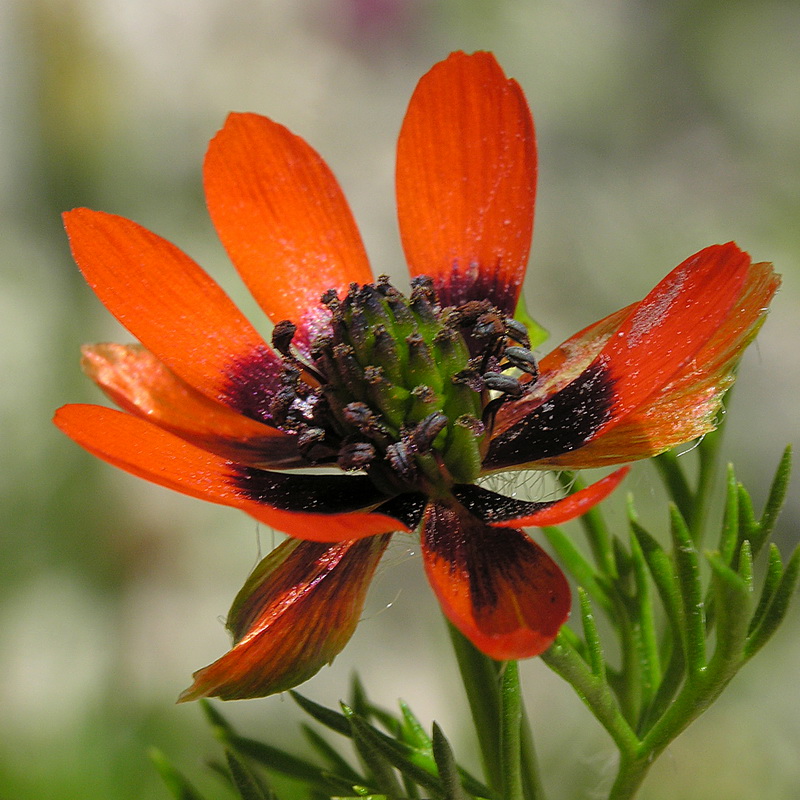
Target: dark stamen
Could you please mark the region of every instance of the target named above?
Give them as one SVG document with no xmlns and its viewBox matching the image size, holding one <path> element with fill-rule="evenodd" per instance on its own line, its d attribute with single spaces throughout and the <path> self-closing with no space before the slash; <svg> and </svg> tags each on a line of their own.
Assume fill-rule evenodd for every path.
<svg viewBox="0 0 800 800">
<path fill-rule="evenodd" d="M 533 353 L 526 348 L 514 346 L 510 346 L 505 349 L 504 356 L 513 366 L 533 376 L 538 378 L 538 367 Z"/>
<path fill-rule="evenodd" d="M 530 347 L 530 340 L 526 326 L 521 322 L 512 318 L 505 319 L 506 329 L 506 336 L 519 344 L 526 349 Z"/>
<path fill-rule="evenodd" d="M 374 446 L 368 442 L 354 442 L 346 444 L 340 448 L 337 460 L 337 465 L 342 469 L 347 471 L 360 470 L 365 468 L 376 458 L 376 451 Z"/>
<path fill-rule="evenodd" d="M 411 434 L 411 438 L 414 448 L 419 452 L 427 452 L 431 449 L 433 442 L 438 435 L 448 425 L 448 417 L 444 414 L 440 412 L 434 412 L 417 424 Z"/>
<path fill-rule="evenodd" d="M 272 334 L 272 343 L 275 350 L 288 358 L 292 357 L 290 350 L 291 343 L 297 329 L 296 325 L 289 320 L 283 320 L 275 325 Z"/>
<path fill-rule="evenodd" d="M 496 372 L 488 372 L 483 375 L 484 384 L 488 389 L 501 392 L 512 397 L 518 397 L 522 395 L 523 391 L 519 381 L 515 378 Z"/>
<path fill-rule="evenodd" d="M 414 462 L 411 449 L 405 441 L 399 441 L 388 446 L 386 452 L 386 457 L 391 467 L 399 476 L 405 482 L 410 483 L 417 477 L 417 468 Z"/>
</svg>

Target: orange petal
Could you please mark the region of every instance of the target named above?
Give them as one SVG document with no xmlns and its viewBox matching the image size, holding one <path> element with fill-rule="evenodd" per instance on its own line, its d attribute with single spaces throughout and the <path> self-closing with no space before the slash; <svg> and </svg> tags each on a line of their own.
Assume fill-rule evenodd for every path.
<svg viewBox="0 0 800 800">
<path fill-rule="evenodd" d="M 614 393 L 613 412 L 603 429 L 610 428 L 654 393 L 663 389 L 698 353 L 717 333 L 724 324 L 743 293 L 751 264 L 749 256 L 732 243 L 708 247 L 686 260 L 661 281 L 636 308 L 606 345 L 596 361 L 608 370 Z"/>
<path fill-rule="evenodd" d="M 628 419 L 631 414 L 647 408 L 687 371 L 692 372 L 708 345 L 716 352 L 722 345 L 717 335 L 733 341 L 737 352 L 745 345 L 735 340 L 727 326 L 740 317 L 738 304 L 747 293 L 746 282 L 752 274 L 749 256 L 732 243 L 706 248 L 677 267 L 640 303 L 619 313 L 620 327 L 609 335 L 609 324 L 616 314 L 588 329 L 589 339 L 579 338 L 588 354 L 597 347 L 590 342 L 594 332 L 604 343 L 601 351 L 579 375 L 550 396 L 540 394 L 548 385 L 513 405 L 498 433 L 495 429 L 485 464 L 487 470 L 514 467 L 549 466 L 556 463 L 574 463 L 570 457 L 559 458 L 564 454 L 575 453 Z M 561 366 L 571 377 L 583 356 L 573 363 L 566 359 Z M 706 373 L 718 371 L 717 367 L 700 370 L 692 380 L 699 387 Z M 549 385 L 555 388 L 562 383 L 557 375 L 549 377 Z"/>
<path fill-rule="evenodd" d="M 239 408 L 241 400 L 237 384 L 252 374 L 257 375 L 260 393 L 267 394 L 276 386 L 280 362 L 219 286 L 193 261 L 175 246 L 135 223 L 121 217 L 85 209 L 76 209 L 63 215 L 73 255 L 89 284 L 112 314 L 155 355 L 186 382 L 211 398 Z"/>
<path fill-rule="evenodd" d="M 204 165 L 204 181 L 209 213 L 229 256 L 265 312 L 275 323 L 288 318 L 298 325 L 298 344 L 305 344 L 328 323 L 328 311 L 319 303 L 321 295 L 330 287 L 345 293 L 351 281 L 363 284 L 373 280 L 362 242 L 348 205 L 334 176 L 319 155 L 304 141 L 273 121 L 257 114 L 230 114 L 222 130 L 211 141 Z"/>
<path fill-rule="evenodd" d="M 491 527 L 541 527 L 561 524 L 584 514 L 611 494 L 617 487 L 629 471 L 629 467 L 624 467 L 584 488 L 558 501 L 551 503 L 543 503 L 542 507 L 527 515 L 515 517 L 504 520 L 487 522 Z"/>
<path fill-rule="evenodd" d="M 296 438 L 247 417 L 222 404 L 215 402 L 191 387 L 142 346 L 105 343 L 83 346 L 82 368 L 118 406 L 202 448 L 234 461 L 272 469 L 308 466 L 297 451 Z"/>
<path fill-rule="evenodd" d="M 770 264 L 761 262 L 751 265 L 742 295 L 723 324 L 706 344 L 663 390 L 655 393 L 637 409 L 618 424 L 577 450 L 547 460 L 535 466 L 554 469 L 576 469 L 602 466 L 649 457 L 699 437 L 715 428 L 724 393 L 735 380 L 734 372 L 743 351 L 752 340 L 765 319 L 767 308 L 780 283 Z"/>
<path fill-rule="evenodd" d="M 267 477 L 250 492 L 242 488 L 259 470 L 243 475 L 248 469 L 199 448 L 140 418 L 100 406 L 72 404 L 58 410 L 53 421 L 62 431 L 92 454 L 134 475 L 196 498 L 241 509 L 267 525 L 301 539 L 333 542 L 408 529 L 401 521 L 383 514 L 364 512 L 325 513 L 325 500 L 329 495 L 341 507 L 358 507 L 360 482 L 353 483 L 345 476 L 338 476 L 352 487 L 352 493 L 330 491 L 327 476 L 294 476 L 271 473 L 281 484 L 272 504 L 268 492 L 263 491 Z M 294 497 L 315 499 L 320 513 L 286 510 L 277 506 Z M 320 493 L 314 493 L 310 480 L 319 479 Z M 369 495 L 364 504 L 377 505 L 380 499 Z M 301 490 L 293 493 L 294 480 Z"/>
<path fill-rule="evenodd" d="M 555 395 L 583 373 L 601 351 L 610 337 L 620 326 L 638 304 L 631 304 L 584 329 L 571 337 L 553 350 L 539 362 L 539 375 L 533 388 L 519 399 L 505 402 L 498 410 L 493 425 L 493 436 L 499 436 L 525 417 L 545 400 Z"/>
<path fill-rule="evenodd" d="M 329 545 L 291 540 L 284 542 L 260 563 L 235 600 L 227 624 L 234 637 L 234 647 L 220 659 L 195 673 L 193 685 L 180 695 L 179 702 L 203 697 L 219 697 L 225 700 L 261 697 L 290 689 L 311 677 L 340 652 L 352 635 L 362 611 L 366 592 L 378 562 L 391 537 L 387 535 Z"/>
<path fill-rule="evenodd" d="M 563 573 L 543 550 L 518 529 L 489 527 L 454 501 L 447 503 L 440 501 L 427 506 L 422 528 L 422 553 L 428 578 L 448 619 L 479 649 L 496 660 L 518 659 L 538 655 L 550 645 L 568 616 L 570 608 L 570 590 Z"/>
<path fill-rule="evenodd" d="M 411 99 L 398 142 L 396 188 L 401 237 L 412 275 L 427 274 L 433 278 L 443 304 L 459 304 L 468 300 L 487 298 L 508 314 L 514 313 L 527 262 L 532 232 L 537 166 L 533 123 L 523 94 L 517 82 L 507 79 L 492 55 L 483 51 L 470 55 L 458 52 L 438 64 L 421 79 Z"/>
</svg>

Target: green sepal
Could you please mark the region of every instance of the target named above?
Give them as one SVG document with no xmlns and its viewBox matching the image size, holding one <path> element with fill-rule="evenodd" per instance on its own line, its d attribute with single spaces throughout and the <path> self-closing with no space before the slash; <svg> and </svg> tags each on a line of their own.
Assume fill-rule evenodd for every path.
<svg viewBox="0 0 800 800">
<path fill-rule="evenodd" d="M 518 300 L 514 314 L 514 318 L 525 325 L 530 341 L 530 349 L 533 350 L 542 345 L 549 337 L 549 332 L 532 318 L 527 310 L 523 294 L 521 293 Z"/>
<path fill-rule="evenodd" d="M 176 800 L 204 800 L 203 796 L 198 792 L 188 780 L 167 758 L 161 751 L 152 747 L 149 752 L 149 756 L 167 789 Z"/>
<path fill-rule="evenodd" d="M 226 748 L 226 756 L 232 782 L 239 794 L 241 800 L 275 800 L 274 794 L 261 784 L 257 777 L 244 761 L 240 760 L 232 750 Z"/>
</svg>

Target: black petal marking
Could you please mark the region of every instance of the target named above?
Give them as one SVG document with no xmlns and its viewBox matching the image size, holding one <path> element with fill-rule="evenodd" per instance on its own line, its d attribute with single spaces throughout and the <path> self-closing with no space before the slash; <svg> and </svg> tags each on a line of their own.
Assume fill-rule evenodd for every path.
<svg viewBox="0 0 800 800">
<path fill-rule="evenodd" d="M 519 290 L 518 284 L 500 279 L 501 267 L 499 258 L 492 268 L 488 264 L 466 263 L 454 260 L 452 264 L 452 271 L 446 278 L 436 282 L 436 289 L 439 301 L 442 306 L 460 306 L 472 300 L 482 300 L 489 298 L 490 302 L 502 312 L 510 316 L 513 315 Z"/>
<path fill-rule="evenodd" d="M 386 495 L 378 490 L 366 476 L 286 474 L 262 470 L 244 465 L 236 464 L 232 466 L 235 486 L 242 494 L 251 500 L 285 511 L 335 514 L 368 509 L 386 500 Z"/>
<path fill-rule="evenodd" d="M 375 509 L 375 513 L 380 513 L 398 519 L 410 529 L 414 530 L 420 523 L 428 498 L 420 493 L 405 493 L 391 499 Z"/>
<path fill-rule="evenodd" d="M 527 516 L 552 505 L 559 501 L 541 502 L 522 501 L 504 496 L 476 485 L 460 484 L 453 487 L 452 493 L 461 504 L 470 512 L 485 522 L 490 523 L 510 520 Z"/>
<path fill-rule="evenodd" d="M 483 466 L 490 469 L 510 467 L 554 456 L 574 450 L 585 444 L 611 416 L 614 403 L 614 384 L 606 363 L 599 361 L 591 365 L 579 376 L 563 389 L 534 409 L 516 424 L 492 441 Z"/>
<path fill-rule="evenodd" d="M 498 583 L 503 582 L 533 590 L 537 587 L 527 586 L 526 577 L 535 567 L 541 557 L 541 550 L 531 546 L 530 540 L 518 529 L 490 528 L 478 518 L 457 504 L 432 503 L 428 506 L 423 532 L 428 550 L 449 564 L 452 572 L 466 574 L 469 584 L 470 599 L 477 617 L 485 608 L 488 612 L 497 606 L 499 599 Z M 558 599 L 553 595 L 545 599 L 554 604 Z"/>
</svg>

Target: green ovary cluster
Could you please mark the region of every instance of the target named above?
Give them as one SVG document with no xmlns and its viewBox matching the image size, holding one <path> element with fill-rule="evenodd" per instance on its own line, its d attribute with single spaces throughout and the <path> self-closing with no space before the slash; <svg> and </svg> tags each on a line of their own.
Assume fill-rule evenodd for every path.
<svg viewBox="0 0 800 800">
<path fill-rule="evenodd" d="M 326 382 L 321 388 L 340 441 L 337 463 L 344 469 L 364 469 L 377 484 L 387 484 L 387 488 L 420 489 L 428 492 L 445 491 L 455 483 L 472 482 L 479 474 L 485 433 L 481 416 L 486 394 L 470 380 L 470 352 L 459 329 L 460 317 L 455 309 L 440 309 L 431 285 L 426 279 L 415 280 L 410 300 L 381 278 L 376 284 L 352 287 L 343 301 L 331 293 L 324 299 L 332 312 L 332 334 L 315 343 L 311 358 Z"/>
</svg>

